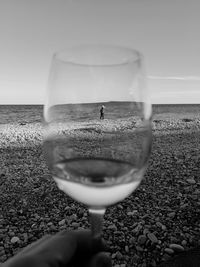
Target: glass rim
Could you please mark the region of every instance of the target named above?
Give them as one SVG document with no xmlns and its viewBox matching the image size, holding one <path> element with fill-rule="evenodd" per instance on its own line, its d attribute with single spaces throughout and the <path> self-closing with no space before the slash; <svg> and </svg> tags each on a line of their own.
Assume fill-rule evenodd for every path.
<svg viewBox="0 0 200 267">
<path fill-rule="evenodd" d="M 79 45 L 71 46 L 56 52 L 53 55 L 53 59 L 61 62 L 67 64 L 86 67 L 107 67 L 120 66 L 132 63 L 136 63 L 142 61 L 143 57 L 142 53 L 140 52 L 136 49 L 126 46 L 107 44 L 81 44 Z M 105 64 L 97 63 L 84 63 L 80 61 L 71 59 L 67 59 L 66 54 L 70 52 L 80 51 L 82 49 L 103 49 L 111 49 L 121 51 L 128 54 L 129 52 L 129 58 L 128 56 L 125 60 L 115 63 L 103 63 Z"/>
</svg>

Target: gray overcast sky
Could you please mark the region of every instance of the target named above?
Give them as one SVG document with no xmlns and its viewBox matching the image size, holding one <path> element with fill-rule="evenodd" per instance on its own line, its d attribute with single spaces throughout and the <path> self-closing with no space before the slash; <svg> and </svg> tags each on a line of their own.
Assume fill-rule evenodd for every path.
<svg viewBox="0 0 200 267">
<path fill-rule="evenodd" d="M 199 29 L 200 21 L 200 0 L 194 0 L 79 0 L 0 0 L 0 31 L 1 35 L 0 50 L 0 103 L 15 104 L 43 103 L 51 58 L 54 52 L 79 43 L 105 43 L 129 46 L 139 50 L 145 55 L 146 68 L 148 76 L 148 85 L 153 103 L 200 103 L 200 33 Z"/>
</svg>

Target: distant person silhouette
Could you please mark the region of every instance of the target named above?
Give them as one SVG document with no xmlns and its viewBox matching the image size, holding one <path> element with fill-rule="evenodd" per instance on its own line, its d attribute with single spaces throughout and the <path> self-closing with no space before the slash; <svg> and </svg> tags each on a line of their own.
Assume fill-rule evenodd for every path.
<svg viewBox="0 0 200 267">
<path fill-rule="evenodd" d="M 104 114 L 105 106 L 103 104 L 100 109 L 100 119 L 104 119 Z"/>
</svg>

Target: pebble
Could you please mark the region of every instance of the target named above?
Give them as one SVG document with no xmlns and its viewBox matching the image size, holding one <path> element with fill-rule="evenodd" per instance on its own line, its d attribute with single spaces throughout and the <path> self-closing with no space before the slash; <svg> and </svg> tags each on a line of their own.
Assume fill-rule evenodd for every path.
<svg viewBox="0 0 200 267">
<path fill-rule="evenodd" d="M 71 226 L 75 228 L 76 228 L 80 227 L 80 223 L 76 222 L 72 222 Z"/>
<path fill-rule="evenodd" d="M 115 259 L 116 255 L 116 253 L 113 253 L 111 256 L 112 259 Z"/>
<path fill-rule="evenodd" d="M 190 178 L 186 180 L 188 182 L 186 183 L 192 184 L 196 184 L 196 181 L 194 179 Z"/>
<path fill-rule="evenodd" d="M 28 234 L 27 233 L 23 233 L 22 235 L 25 243 L 28 241 Z"/>
<path fill-rule="evenodd" d="M 152 233 L 148 233 L 147 236 L 152 243 L 158 243 L 158 240 L 156 236 Z"/>
<path fill-rule="evenodd" d="M 139 211 L 136 210 L 131 211 L 127 212 L 127 216 L 132 216 Z"/>
<path fill-rule="evenodd" d="M 171 244 L 170 243 L 169 248 L 174 250 L 175 251 L 179 252 L 184 251 L 184 247 L 178 244 Z"/>
<path fill-rule="evenodd" d="M 6 253 L 4 256 L 3 254 L 0 258 L 0 261 L 3 262 L 7 260 L 7 258 Z"/>
<path fill-rule="evenodd" d="M 88 217 L 88 213 L 86 212 L 84 212 L 83 215 L 83 217 L 87 218 Z"/>
<path fill-rule="evenodd" d="M 115 224 L 111 224 L 113 225 L 109 225 L 107 228 L 107 229 L 117 231 L 117 228 Z"/>
<path fill-rule="evenodd" d="M 178 240 L 176 237 L 172 236 L 171 235 L 170 240 L 171 244 L 175 244 L 173 243 L 177 244 Z"/>
<path fill-rule="evenodd" d="M 117 251 L 116 254 L 116 258 L 119 260 L 121 260 L 123 257 L 122 253 L 119 251 Z"/>
<path fill-rule="evenodd" d="M 156 222 L 156 226 L 160 227 L 161 229 L 162 225 L 162 222 L 161 224 L 158 220 L 158 222 Z"/>
<path fill-rule="evenodd" d="M 138 246 L 136 246 L 136 250 L 140 252 L 143 252 L 144 250 L 142 247 Z"/>
<path fill-rule="evenodd" d="M 65 225 L 65 219 L 62 220 L 58 222 L 59 226 Z"/>
<path fill-rule="evenodd" d="M 60 232 L 61 231 L 66 229 L 66 225 L 62 225 L 60 226 L 59 227 Z"/>
<path fill-rule="evenodd" d="M 140 259 L 140 257 L 136 254 L 134 254 L 132 258 L 132 261 L 135 262 L 139 261 Z"/>
<path fill-rule="evenodd" d="M 150 232 L 148 228 L 147 230 L 146 227 L 143 231 L 143 235 L 146 235 Z"/>
<path fill-rule="evenodd" d="M 19 237 L 15 236 L 11 238 L 10 242 L 13 244 L 18 243 L 20 241 Z"/>
<path fill-rule="evenodd" d="M 66 206 L 64 210 L 66 211 L 70 211 L 72 209 L 68 206 Z"/>
<path fill-rule="evenodd" d="M 75 214 L 73 214 L 68 218 L 72 221 L 76 221 L 77 219 L 77 215 Z M 87 217 L 87 212 L 86 215 Z M 85 213 L 84 214 L 85 216 Z"/>
<path fill-rule="evenodd" d="M 176 213 L 175 212 L 171 212 L 167 214 L 168 217 L 173 218 L 175 217 Z"/>
<path fill-rule="evenodd" d="M 0 229 L 0 234 L 4 234 L 5 233 L 5 229 Z M 1 227 L 3 227 L 2 225 Z"/>
<path fill-rule="evenodd" d="M 147 239 L 145 235 L 140 235 L 138 238 L 138 244 L 140 245 L 144 245 L 145 244 Z"/>
<path fill-rule="evenodd" d="M 182 204 L 181 203 L 180 209 L 184 209 L 188 207 L 188 204 L 186 203 Z"/>
<path fill-rule="evenodd" d="M 139 224 L 131 231 L 135 234 L 139 233 L 142 229 L 143 228 L 141 224 Z"/>
<path fill-rule="evenodd" d="M 128 253 L 129 253 L 129 248 L 126 244 L 125 248 L 125 252 Z"/>
<path fill-rule="evenodd" d="M 169 254 L 170 254 L 170 255 L 174 253 L 174 250 L 170 248 L 165 248 L 165 250 L 164 251 Z"/>
<path fill-rule="evenodd" d="M 40 229 L 44 229 L 45 227 L 45 223 L 42 221 L 39 226 Z"/>
<path fill-rule="evenodd" d="M 6 254 L 5 253 L 4 247 L 1 246 L 0 249 L 0 257 Z"/>
<path fill-rule="evenodd" d="M 153 258 L 151 261 L 151 267 L 156 267 L 157 265 L 155 260 Z"/>
<path fill-rule="evenodd" d="M 15 210 L 13 209 L 11 209 L 7 212 L 11 213 L 15 213 Z"/>
<path fill-rule="evenodd" d="M 136 242 L 135 238 L 133 237 L 132 236 L 129 240 L 130 245 L 131 244 L 135 244 Z"/>
<path fill-rule="evenodd" d="M 11 231 L 9 231 L 8 234 L 8 236 L 13 237 L 15 236 L 15 233 Z"/>
<path fill-rule="evenodd" d="M 182 246 L 186 246 L 187 245 L 187 241 L 185 240 L 184 239 L 181 243 Z"/>
<path fill-rule="evenodd" d="M 56 231 L 57 229 L 57 228 L 53 223 L 50 227 L 50 228 L 52 231 Z"/>
<path fill-rule="evenodd" d="M 164 254 L 162 258 L 162 261 L 167 261 L 171 259 L 171 256 L 168 254 Z"/>
</svg>

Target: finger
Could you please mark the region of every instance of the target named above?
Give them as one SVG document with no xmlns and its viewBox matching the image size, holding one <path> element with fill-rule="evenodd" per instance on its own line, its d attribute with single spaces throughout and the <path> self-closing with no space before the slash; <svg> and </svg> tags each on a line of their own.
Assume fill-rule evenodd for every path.
<svg viewBox="0 0 200 267">
<path fill-rule="evenodd" d="M 50 235 L 45 235 L 45 236 L 38 240 L 30 244 L 26 247 L 21 250 L 19 254 L 22 255 L 22 254 L 24 255 L 26 253 L 32 252 L 35 248 L 40 246 L 44 243 L 46 244 L 47 241 L 51 238 L 53 237 Z"/>
<path fill-rule="evenodd" d="M 78 231 L 64 231 L 50 237 L 45 237 L 38 241 L 34 243 L 24 251 L 25 255 L 28 256 L 34 255 L 43 262 L 57 266 L 56 264 L 65 265 L 72 261 L 77 257 L 81 259 L 89 258 L 89 255 L 93 255 L 93 251 L 92 240 L 93 242 L 91 231 L 87 230 L 80 230 Z M 99 244 L 98 252 L 101 248 Z"/>
<path fill-rule="evenodd" d="M 71 233 L 66 231 L 65 234 L 60 234 L 60 233 L 53 236 L 42 243 L 39 245 L 41 246 L 35 247 L 34 255 L 35 253 L 39 259 L 40 257 L 45 263 L 49 263 L 49 266 L 62 266 L 68 263 L 74 255 L 76 253 L 77 247 L 76 239 L 70 234 Z"/>
<path fill-rule="evenodd" d="M 63 236 L 63 240 L 65 240 L 65 238 L 71 236 L 75 241 L 77 245 L 77 251 L 80 252 L 89 254 L 93 254 L 102 251 L 108 251 L 109 249 L 106 243 L 103 239 L 99 239 L 97 243 L 94 239 L 90 230 L 78 230 L 76 231 L 65 231 L 61 232 L 57 235 L 62 236 Z"/>
<path fill-rule="evenodd" d="M 110 267 L 112 266 L 111 259 L 108 255 L 109 254 L 103 253 L 105 252 L 101 252 L 93 256 L 86 266 L 91 267 Z"/>
<path fill-rule="evenodd" d="M 90 230 L 79 230 L 75 231 L 65 231 L 61 232 L 56 236 L 60 237 L 59 244 L 62 247 L 58 250 L 65 255 L 65 259 L 64 260 L 65 264 L 69 263 L 76 266 L 80 266 L 79 264 L 83 265 L 83 262 L 88 261 L 92 256 L 98 252 L 104 251 L 108 251 L 108 246 L 105 245 L 106 243 L 100 239 L 99 242 L 94 244 L 94 240 L 92 234 Z M 76 245 L 72 254 L 72 250 L 71 252 L 71 259 L 66 255 L 66 251 L 70 249 L 68 245 L 69 244 L 68 240 L 70 239 L 73 240 Z M 65 251 L 62 250 L 65 249 Z"/>
<path fill-rule="evenodd" d="M 77 245 L 75 240 L 72 236 L 67 234 L 65 235 L 60 235 L 58 234 L 54 236 L 46 236 L 35 242 L 26 248 L 20 253 L 11 259 L 6 266 L 10 267 L 11 266 L 13 267 L 18 266 L 23 267 L 30 266 L 38 266 L 45 267 L 49 266 L 53 267 L 60 266 L 65 266 L 71 259 L 75 253 Z"/>
<path fill-rule="evenodd" d="M 98 244 L 94 244 L 92 234 L 90 230 L 80 230 L 78 231 L 64 231 L 57 234 L 53 236 L 46 236 L 34 243 L 27 247 L 22 253 L 27 256 L 34 256 L 46 263 L 53 264 L 50 266 L 58 266 L 55 264 L 65 265 L 71 262 L 77 261 L 77 257 L 81 260 L 88 260 L 93 255 L 97 252 L 104 251 L 106 250 L 105 242 L 99 241 Z"/>
</svg>

